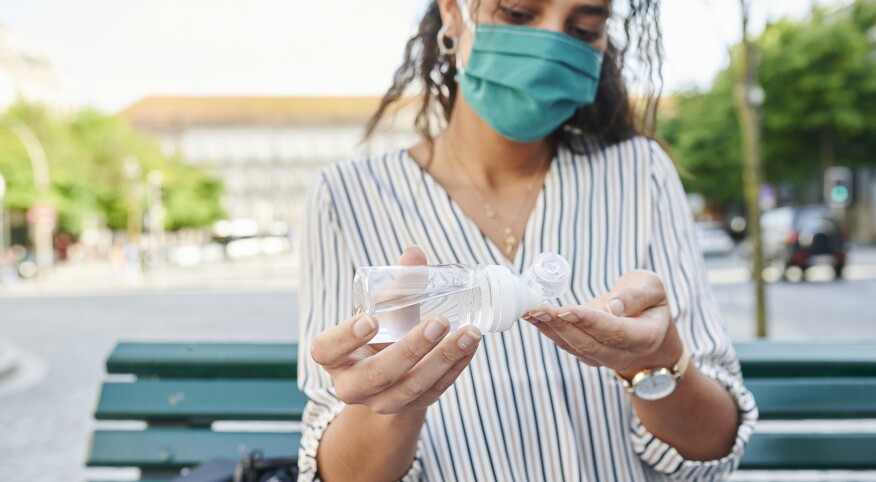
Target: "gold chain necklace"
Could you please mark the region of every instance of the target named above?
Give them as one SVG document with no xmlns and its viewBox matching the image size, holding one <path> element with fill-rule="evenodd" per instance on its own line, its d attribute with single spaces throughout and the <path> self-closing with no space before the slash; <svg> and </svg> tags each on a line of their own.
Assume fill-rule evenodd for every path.
<svg viewBox="0 0 876 482">
<path fill-rule="evenodd" d="M 485 211 L 486 218 L 495 219 L 506 226 L 504 228 L 503 240 L 505 244 L 505 253 L 507 257 L 513 253 L 519 242 L 518 238 L 515 234 L 513 228 L 520 216 L 530 197 L 529 193 L 533 190 L 535 180 L 537 176 L 542 170 L 545 163 L 545 158 L 542 158 L 540 163 L 528 180 L 526 187 L 527 189 L 527 194 L 522 200 L 513 219 L 510 223 L 506 221 L 490 203 L 485 198 L 482 193 L 478 190 L 474 181 L 466 170 L 456 154 L 445 134 L 444 139 L 445 146 L 449 153 L 451 158 L 457 165 L 463 173 Z"/>
</svg>

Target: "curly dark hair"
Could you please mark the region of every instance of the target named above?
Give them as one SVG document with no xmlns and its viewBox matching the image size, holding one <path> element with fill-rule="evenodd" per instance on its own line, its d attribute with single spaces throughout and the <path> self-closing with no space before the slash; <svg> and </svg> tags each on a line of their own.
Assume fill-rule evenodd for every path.
<svg viewBox="0 0 876 482">
<path fill-rule="evenodd" d="M 662 36 L 659 24 L 659 0 L 626 0 L 622 22 L 624 39 L 616 39 L 609 35 L 596 97 L 593 103 L 580 109 L 562 126 L 551 135 L 555 141 L 577 152 L 585 151 L 588 144 L 593 141 L 602 144 L 613 144 L 637 135 L 654 136 L 656 125 L 656 112 L 662 84 Z M 408 40 L 404 53 L 404 61 L 394 74 L 393 83 L 382 99 L 378 108 L 367 124 L 365 138 L 370 138 L 391 106 L 400 101 L 411 86 L 417 87 L 424 86 L 419 94 L 421 100 L 414 124 L 415 129 L 431 144 L 433 118 L 449 121 L 457 93 L 456 70 L 452 57 L 440 54 L 437 37 L 442 24 L 438 2 L 432 1 L 428 7 L 416 34 Z M 624 77 L 641 92 L 640 101 L 632 105 Z M 631 63 L 625 64 L 631 51 L 635 54 Z"/>
</svg>

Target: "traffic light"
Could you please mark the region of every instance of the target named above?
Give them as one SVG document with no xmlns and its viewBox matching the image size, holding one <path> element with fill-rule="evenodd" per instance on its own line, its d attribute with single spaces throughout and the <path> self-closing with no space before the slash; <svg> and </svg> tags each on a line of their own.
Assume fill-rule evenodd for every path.
<svg viewBox="0 0 876 482">
<path fill-rule="evenodd" d="M 827 205 L 836 208 L 843 208 L 847 207 L 851 204 L 853 192 L 852 189 L 852 170 L 846 167 L 832 167 L 825 170 L 824 181 L 824 198 Z"/>
</svg>

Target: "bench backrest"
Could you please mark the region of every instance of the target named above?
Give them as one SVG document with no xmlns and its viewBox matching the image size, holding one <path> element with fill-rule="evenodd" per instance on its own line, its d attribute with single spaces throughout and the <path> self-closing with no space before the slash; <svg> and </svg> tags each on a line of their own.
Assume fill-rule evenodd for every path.
<svg viewBox="0 0 876 482">
<path fill-rule="evenodd" d="M 296 344 L 184 343 L 120 343 L 107 361 L 108 374 L 135 375 L 134 381 L 109 381 L 104 384 L 94 418 L 101 420 L 135 420 L 145 422 L 145 430 L 96 430 L 88 462 L 88 466 L 140 467 L 146 476 L 169 477 L 182 469 L 215 457 L 237 458 L 240 446 L 263 449 L 267 456 L 282 456 L 297 452 L 301 417 L 306 400 L 296 384 L 298 350 Z M 876 418 L 876 346 L 869 344 L 837 344 L 754 342 L 736 344 L 747 385 L 756 397 L 762 420 L 843 419 Z M 815 433 L 793 429 L 755 434 L 742 462 L 743 469 L 876 469 L 876 433 Z M 269 430 L 222 430 L 218 423 L 223 421 L 280 422 Z"/>
<path fill-rule="evenodd" d="M 184 468 L 193 466 L 213 458 L 238 458 L 241 448 L 262 450 L 266 457 L 282 457 L 297 453 L 300 437 L 300 421 L 307 398 L 297 388 L 297 344 L 181 343 L 119 343 L 107 361 L 107 372 L 112 375 L 125 375 L 125 381 L 107 381 L 103 386 L 95 413 L 97 421 L 136 420 L 146 425 L 143 429 L 98 429 L 94 433 L 87 465 L 91 467 L 139 467 L 145 480 L 167 480 Z M 218 422 L 268 422 L 253 429 L 252 424 L 237 423 L 228 428 Z"/>
<path fill-rule="evenodd" d="M 754 393 L 762 422 L 815 420 L 822 423 L 763 423 L 753 437 L 741 464 L 741 468 L 762 470 L 773 469 L 876 469 L 876 433 L 863 430 L 834 430 L 823 421 L 846 419 L 876 419 L 876 345 L 864 343 L 750 342 L 736 344 L 746 385 Z M 767 432 L 768 425 L 778 425 Z"/>
</svg>

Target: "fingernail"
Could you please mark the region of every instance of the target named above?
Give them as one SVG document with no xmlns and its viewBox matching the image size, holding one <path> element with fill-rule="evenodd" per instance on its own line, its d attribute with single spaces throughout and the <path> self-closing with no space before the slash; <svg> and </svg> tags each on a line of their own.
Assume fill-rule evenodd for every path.
<svg viewBox="0 0 876 482">
<path fill-rule="evenodd" d="M 610 313 L 616 316 L 624 316 L 624 303 L 619 299 L 615 298 L 610 301 L 607 306 L 609 313 Z"/>
<path fill-rule="evenodd" d="M 424 330 L 424 335 L 427 340 L 431 342 L 437 341 L 444 333 L 447 328 L 447 324 L 442 320 L 433 318 L 427 322 L 426 328 Z"/>
<path fill-rule="evenodd" d="M 550 321 L 552 317 L 548 314 L 542 311 L 538 311 L 531 314 L 532 317 L 542 322 L 546 322 Z"/>
<path fill-rule="evenodd" d="M 579 319 L 576 315 L 568 311 L 565 311 L 558 314 L 558 317 L 568 322 L 572 323 L 576 323 L 580 320 Z"/>
<path fill-rule="evenodd" d="M 466 333 L 459 338 L 458 343 L 459 348 L 466 349 L 472 346 L 482 338 L 482 334 L 478 331 L 470 329 L 466 331 Z"/>
<path fill-rule="evenodd" d="M 353 332 L 356 337 L 362 338 L 369 334 L 376 326 L 374 322 L 371 317 L 366 315 L 362 317 L 354 323 L 353 328 Z"/>
</svg>

